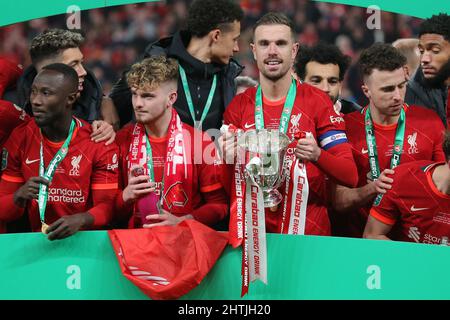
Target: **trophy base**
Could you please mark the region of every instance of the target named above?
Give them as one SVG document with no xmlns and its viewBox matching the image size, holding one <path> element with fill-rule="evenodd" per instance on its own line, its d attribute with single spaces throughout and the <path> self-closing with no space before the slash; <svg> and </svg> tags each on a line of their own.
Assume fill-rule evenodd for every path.
<svg viewBox="0 0 450 320">
<path fill-rule="evenodd" d="M 277 206 L 281 202 L 283 198 L 281 194 L 280 194 L 278 190 L 274 189 L 275 190 L 263 191 L 264 202 L 264 206 L 265 208 L 269 208 Z"/>
</svg>

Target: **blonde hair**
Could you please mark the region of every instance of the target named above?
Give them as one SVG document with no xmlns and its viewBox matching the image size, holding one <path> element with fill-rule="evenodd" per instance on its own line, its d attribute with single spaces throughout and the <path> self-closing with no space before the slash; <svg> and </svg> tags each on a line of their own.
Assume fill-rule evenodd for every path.
<svg viewBox="0 0 450 320">
<path fill-rule="evenodd" d="M 163 83 L 172 81 L 177 83 L 178 75 L 178 62 L 174 59 L 163 56 L 156 56 L 147 58 L 140 62 L 133 64 L 130 70 L 127 74 L 127 82 L 129 86 L 141 89 L 154 89 L 158 87 Z"/>
</svg>

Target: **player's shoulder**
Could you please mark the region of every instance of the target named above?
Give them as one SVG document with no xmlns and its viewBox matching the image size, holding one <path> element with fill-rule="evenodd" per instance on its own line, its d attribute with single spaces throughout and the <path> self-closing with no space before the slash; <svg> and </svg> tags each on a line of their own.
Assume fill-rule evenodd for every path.
<svg viewBox="0 0 450 320">
<path fill-rule="evenodd" d="M 244 91 L 234 96 L 234 97 L 230 103 L 229 107 L 237 108 L 241 108 L 243 104 L 244 105 L 250 104 L 254 105 L 254 103 L 256 95 L 257 88 L 256 86 L 254 87 L 250 87 L 248 88 Z"/>
<path fill-rule="evenodd" d="M 364 112 L 358 111 L 353 111 L 349 113 L 343 115 L 345 121 L 347 122 L 358 123 L 364 123 Z M 365 110 L 364 108 L 363 110 Z"/>
<path fill-rule="evenodd" d="M 99 142 L 95 142 L 91 139 L 91 135 L 93 131 L 91 124 L 83 120 L 77 119 L 79 118 L 74 118 L 77 123 L 78 131 L 75 140 L 72 142 L 74 146 L 81 147 L 86 150 L 92 151 L 90 152 L 95 153 L 101 152 L 99 153 L 107 152 L 113 150 L 117 148 L 117 146 L 115 142 L 106 146 L 105 141 Z"/>
<path fill-rule="evenodd" d="M 131 139 L 132 134 L 135 126 L 135 123 L 128 123 L 128 124 L 121 128 L 116 134 L 115 140 L 118 145 L 127 144 Z"/>
<path fill-rule="evenodd" d="M 34 136 L 32 135 L 39 134 L 39 129 L 35 123 L 34 119 L 32 118 L 27 118 L 13 129 L 9 138 L 10 139 L 20 140 L 30 138 Z"/>
<path fill-rule="evenodd" d="M 7 119 L 13 116 L 22 115 L 27 117 L 25 110 L 21 108 L 17 105 L 9 101 L 0 99 L 0 117 L 4 120 L 9 120 Z"/>
<path fill-rule="evenodd" d="M 435 111 L 421 106 L 413 105 L 409 105 L 406 110 L 407 123 L 409 121 L 414 121 L 415 124 L 425 124 L 426 126 L 431 128 L 430 126 L 430 122 L 433 121 L 438 122 L 442 122 L 439 117 Z M 423 120 L 426 119 L 426 121 Z"/>
<path fill-rule="evenodd" d="M 405 163 L 400 165 L 394 169 L 395 173 L 394 176 L 395 180 L 402 181 L 402 185 L 406 181 L 410 180 L 410 179 L 424 174 L 437 163 L 430 160 L 420 160 L 418 161 L 414 161 Z"/>
<path fill-rule="evenodd" d="M 329 97 L 326 93 L 319 89 L 309 84 L 302 82 L 297 82 L 297 98 L 306 102 L 310 103 L 314 103 L 317 105 L 322 105 L 327 108 L 332 105 L 331 99 Z"/>
</svg>

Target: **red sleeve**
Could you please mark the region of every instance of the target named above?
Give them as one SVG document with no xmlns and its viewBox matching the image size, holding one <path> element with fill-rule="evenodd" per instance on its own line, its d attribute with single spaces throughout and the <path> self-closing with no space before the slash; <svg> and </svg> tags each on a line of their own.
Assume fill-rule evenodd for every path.
<svg viewBox="0 0 450 320">
<path fill-rule="evenodd" d="M 97 151 L 96 157 L 93 170 L 93 174 L 91 184 L 91 190 L 117 190 L 118 186 L 118 178 L 119 156 L 119 150 L 116 144 L 114 143 L 108 146 L 101 145 Z"/>
<path fill-rule="evenodd" d="M 93 200 L 94 204 L 92 208 L 87 211 L 95 218 L 93 224 L 90 228 L 97 228 L 105 226 L 112 220 L 113 214 L 114 201 L 116 196 L 117 190 L 93 190 L 92 192 Z"/>
<path fill-rule="evenodd" d="M 118 177 L 119 155 L 119 151 L 117 145 L 114 143 L 106 147 L 102 145 L 96 155 L 91 184 L 93 199 L 93 207 L 88 210 L 94 217 L 94 222 L 92 227 L 96 228 L 104 226 L 112 220 L 115 201 L 118 188 Z"/>
<path fill-rule="evenodd" d="M 433 151 L 432 160 L 436 162 L 446 162 L 446 158 L 445 154 L 443 150 L 443 145 L 445 130 L 445 128 L 441 120 L 437 115 L 435 118 L 434 124 L 430 124 L 430 127 L 433 133 L 435 134 Z"/>
<path fill-rule="evenodd" d="M 3 178 L 0 182 L 0 202 L 2 207 L 0 211 L 0 222 L 7 222 L 15 220 L 19 218 L 24 212 L 24 208 L 17 206 L 14 202 L 13 197 L 16 190 L 18 190 L 21 185 L 22 184 L 5 181 Z"/>
<path fill-rule="evenodd" d="M 0 148 L 8 138 L 12 131 L 18 126 L 29 119 L 29 117 L 24 110 L 10 102 L 4 100 L 0 100 Z"/>
<path fill-rule="evenodd" d="M 217 190 L 223 187 L 221 181 L 221 177 L 223 170 L 223 166 L 220 160 L 217 156 L 216 147 L 215 143 L 210 140 L 206 139 L 202 141 L 202 158 L 200 162 L 197 166 L 199 183 L 200 188 L 200 192 L 205 193 Z"/>
<path fill-rule="evenodd" d="M 345 129 L 345 122 L 341 115 L 336 113 L 333 107 L 331 100 L 324 93 L 309 87 L 305 87 L 310 89 L 310 98 L 309 102 L 311 106 L 315 111 L 315 122 L 317 138 L 317 142 L 322 149 L 321 154 L 316 164 L 323 172 L 339 184 L 350 187 L 356 187 L 358 180 L 358 174 L 352 153 L 351 146 L 348 142 Z"/>
<path fill-rule="evenodd" d="M 356 187 L 358 182 L 358 172 L 352 153 L 350 145 L 348 143 L 344 143 L 335 146 L 327 151 L 322 149 L 321 154 L 316 164 L 323 172 L 339 184 L 349 187 Z"/>
<path fill-rule="evenodd" d="M 245 93 L 244 93 L 234 97 L 226 109 L 224 113 L 223 118 L 224 124 L 232 124 L 239 128 L 242 128 L 242 113 L 245 108 L 247 103 L 245 102 L 247 101 Z"/>
<path fill-rule="evenodd" d="M 1 165 L 2 173 L 2 179 L 9 182 L 15 183 L 19 183 L 23 184 L 25 182 L 24 178 L 22 174 L 21 164 L 23 160 L 23 156 L 22 152 L 24 149 L 23 143 L 25 134 L 27 134 L 25 126 L 19 126 L 16 131 L 15 129 L 5 144 L 2 150 L 2 161 Z"/>
<path fill-rule="evenodd" d="M 195 220 L 207 225 L 212 225 L 220 221 L 225 218 L 228 213 L 228 200 L 225 192 L 223 188 L 217 190 L 209 192 L 202 193 L 204 199 L 206 203 L 196 209 L 194 209 L 192 214 Z"/>
<path fill-rule="evenodd" d="M 396 221 L 399 217 L 398 216 L 399 212 L 396 205 L 396 201 L 394 199 L 396 194 L 394 189 L 390 189 L 386 194 L 384 194 L 378 206 L 373 206 L 370 211 L 370 215 L 381 222 L 388 225 L 394 225 Z"/>
</svg>

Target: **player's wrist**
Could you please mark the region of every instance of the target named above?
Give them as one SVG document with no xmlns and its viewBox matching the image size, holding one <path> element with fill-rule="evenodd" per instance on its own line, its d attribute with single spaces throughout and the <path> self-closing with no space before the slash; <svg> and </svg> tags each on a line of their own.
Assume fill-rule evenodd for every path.
<svg viewBox="0 0 450 320">
<path fill-rule="evenodd" d="M 133 203 L 135 200 L 132 196 L 131 192 L 128 191 L 127 188 L 122 192 L 122 199 L 125 205 L 126 203 L 127 205 Z"/>
<path fill-rule="evenodd" d="M 181 222 L 185 220 L 189 220 L 190 219 L 195 220 L 194 216 L 190 214 L 186 214 L 188 215 L 185 215 L 181 217 L 179 217 L 179 222 Z"/>
<path fill-rule="evenodd" d="M 79 214 L 81 219 L 82 223 L 81 227 L 83 228 L 87 228 L 93 225 L 94 223 L 94 216 L 89 212 L 84 212 L 86 213 L 81 213 Z"/>
<path fill-rule="evenodd" d="M 22 196 L 21 188 L 15 192 L 13 196 L 13 200 L 14 204 L 18 206 L 19 207 L 24 208 L 26 205 L 27 200 Z"/>
<path fill-rule="evenodd" d="M 316 152 L 316 156 L 313 160 L 313 162 L 317 162 L 319 159 L 322 153 L 322 152 L 321 148 L 318 147 Z"/>
</svg>

